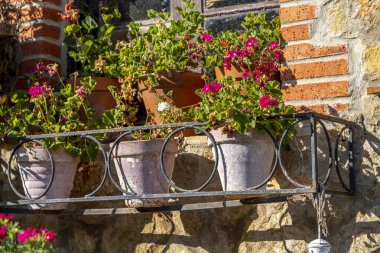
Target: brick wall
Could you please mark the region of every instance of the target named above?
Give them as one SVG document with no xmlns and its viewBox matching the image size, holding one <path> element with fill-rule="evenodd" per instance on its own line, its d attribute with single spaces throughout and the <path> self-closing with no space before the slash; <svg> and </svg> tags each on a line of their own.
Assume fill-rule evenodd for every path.
<svg viewBox="0 0 380 253">
<path fill-rule="evenodd" d="M 313 110 L 320 113 L 333 114 L 341 111 L 347 108 L 349 92 L 349 82 L 348 45 L 344 43 L 331 43 L 327 45 L 321 43 L 320 38 L 315 38 L 313 31 L 313 22 L 319 17 L 316 1 L 312 0 L 279 0 L 280 6 L 280 17 L 282 24 L 282 36 L 286 42 L 285 53 L 285 61 L 282 68 L 283 91 L 284 97 L 288 104 L 296 106 L 298 110 L 303 111 Z M 24 74 L 41 59 L 46 63 L 59 63 L 64 74 L 66 68 L 66 49 L 62 47 L 63 31 L 63 24 L 60 20 L 59 13 L 63 11 L 67 0 L 48 0 L 36 1 L 23 7 L 24 16 L 21 34 L 21 45 L 22 61 L 20 65 L 20 73 Z M 235 7 L 239 16 L 243 17 L 247 12 L 252 10 L 276 13 L 276 2 L 271 0 L 270 4 L 259 3 L 256 7 L 250 4 L 245 12 L 241 12 L 243 4 Z M 206 26 L 216 28 L 213 13 L 220 11 L 212 9 L 208 9 L 207 0 L 203 10 L 208 19 Z M 223 18 L 230 19 L 238 14 L 229 10 Z M 152 7 L 149 5 L 141 5 L 145 8 Z M 216 19 L 222 19 L 220 15 Z"/>
<path fill-rule="evenodd" d="M 66 68 L 66 51 L 64 47 L 62 47 L 62 42 L 64 35 L 63 30 L 64 24 L 61 22 L 59 13 L 63 13 L 66 0 L 34 0 L 22 7 L 22 24 L 20 30 L 20 41 L 21 61 L 19 69 L 20 74 L 26 74 L 29 70 L 35 66 L 37 62 L 41 60 L 47 64 L 54 63 L 58 63 L 62 72 L 64 73 Z M 21 77 L 18 83 L 22 85 L 25 81 Z"/>
<path fill-rule="evenodd" d="M 348 108 L 349 84 L 348 44 L 335 43 L 333 42 L 326 45 L 321 39 L 314 36 L 313 31 L 313 23 L 318 17 L 317 4 L 313 1 L 280 0 L 280 18 L 282 25 L 281 33 L 286 42 L 285 53 L 285 61 L 281 69 L 282 73 L 284 99 L 290 104 L 296 106 L 299 111 L 308 111 L 312 110 L 321 113 L 330 114 L 334 114 Z"/>
</svg>

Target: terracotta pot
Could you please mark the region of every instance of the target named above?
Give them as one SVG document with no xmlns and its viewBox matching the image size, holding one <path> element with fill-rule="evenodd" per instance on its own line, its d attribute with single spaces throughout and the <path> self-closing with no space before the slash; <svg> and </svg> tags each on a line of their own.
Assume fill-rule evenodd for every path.
<svg viewBox="0 0 380 253">
<path fill-rule="evenodd" d="M 108 89 L 108 86 L 116 86 L 119 90 L 121 86 L 117 79 L 109 77 L 90 77 L 97 83 L 93 91 L 88 97 L 89 102 L 91 106 L 94 110 L 94 118 L 97 119 L 101 118 L 102 113 L 107 110 L 114 108 L 117 105 L 112 95 Z M 81 78 L 77 78 L 77 84 L 80 84 Z M 84 112 L 80 114 L 84 117 Z"/>
<path fill-rule="evenodd" d="M 48 153 L 45 148 L 39 147 L 23 147 L 18 150 L 16 158 L 19 165 L 23 188 L 26 196 L 33 198 L 40 196 L 46 189 L 50 180 L 52 171 L 51 162 Z M 75 175 L 80 159 L 78 158 L 73 158 L 64 148 L 51 152 L 55 167 L 55 172 L 52 184 L 50 188 L 45 195 L 39 199 L 45 199 L 68 198 L 70 195 L 73 185 Z M 65 209 L 68 203 L 61 203 L 59 204 L 34 204 L 29 206 L 33 209 L 56 210 Z"/>
<path fill-rule="evenodd" d="M 139 195 L 147 194 L 168 193 L 169 189 L 169 185 L 162 174 L 160 166 L 160 154 L 164 141 L 162 138 L 157 140 L 141 141 L 126 141 L 120 142 L 118 146 L 116 146 L 113 152 L 113 159 L 121 188 L 130 192 L 129 185 L 133 191 Z M 164 155 L 164 162 L 167 175 L 171 178 L 173 172 L 175 157 L 178 150 L 178 144 L 176 140 L 171 140 L 166 147 Z M 130 207 L 138 207 L 159 206 L 165 204 L 165 202 L 161 200 L 149 200 L 145 201 L 139 200 L 126 200 L 126 205 Z"/>
<path fill-rule="evenodd" d="M 204 82 L 202 78 L 202 73 L 190 72 L 190 71 L 183 72 L 173 72 L 169 75 L 162 75 L 159 82 L 159 86 L 155 88 L 155 92 L 153 91 L 149 91 L 145 84 L 143 80 L 138 83 L 138 88 L 142 95 L 145 107 L 148 113 L 152 113 L 154 116 L 153 120 L 156 124 L 160 124 L 164 121 L 158 116 L 157 105 L 160 101 L 157 97 L 156 93 L 162 95 L 168 103 L 179 108 L 184 108 L 186 111 L 186 107 L 199 103 L 201 100 L 199 96 L 195 94 L 196 90 L 204 86 Z M 167 97 L 166 95 L 168 91 L 173 91 L 171 98 Z"/>
<path fill-rule="evenodd" d="M 224 78 L 222 77 L 229 76 L 233 77 L 238 81 L 242 80 L 242 75 L 244 74 L 244 70 L 238 66 L 232 65 L 231 70 L 229 70 L 223 67 L 224 66 L 216 67 L 215 66 L 215 71 L 216 79 L 220 81 L 220 80 Z"/>
<path fill-rule="evenodd" d="M 220 128 L 209 132 L 214 136 L 217 146 L 219 160 L 217 169 L 221 180 L 222 186 L 224 191 L 242 191 L 248 189 L 257 185 L 264 181 L 269 175 L 271 168 L 275 150 L 273 142 L 269 135 L 262 131 L 256 129 L 252 129 L 243 134 L 236 133 L 231 135 L 223 134 Z M 211 141 L 208 145 L 212 146 Z"/>
</svg>

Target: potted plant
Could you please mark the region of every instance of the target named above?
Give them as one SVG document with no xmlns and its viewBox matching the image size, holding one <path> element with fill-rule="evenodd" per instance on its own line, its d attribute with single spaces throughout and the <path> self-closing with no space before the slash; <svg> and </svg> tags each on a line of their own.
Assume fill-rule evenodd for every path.
<svg viewBox="0 0 380 253">
<path fill-rule="evenodd" d="M 155 129 L 157 130 L 133 132 L 130 136 L 110 143 L 110 159 L 113 160 L 121 189 L 127 194 L 133 192 L 139 195 L 163 193 L 168 193 L 169 189 L 169 185 L 161 171 L 160 164 L 160 154 L 166 136 L 171 133 L 172 129 Z M 134 116 L 137 111 L 137 105 L 123 100 L 124 95 L 114 87 L 110 87 L 112 92 L 118 105 L 117 107 L 107 111 L 103 115 L 102 122 L 99 128 L 114 128 L 133 124 Z M 164 123 L 170 123 L 188 121 L 188 115 L 180 109 L 173 107 L 165 101 L 158 102 L 157 110 Z M 165 167 L 167 176 L 171 178 L 173 172 L 175 159 L 179 146 L 178 141 L 171 138 L 163 154 Z M 126 200 L 126 205 L 130 207 L 150 207 L 163 205 L 165 201 L 149 200 Z M 147 123 L 151 122 L 148 118 Z"/>
<path fill-rule="evenodd" d="M 120 18 L 120 14 L 117 8 L 113 8 L 112 12 L 107 6 L 102 6 L 100 10 L 100 21 L 96 22 L 94 18 L 89 15 L 85 16 L 82 21 L 79 20 L 81 15 L 79 9 L 73 8 L 74 0 L 70 0 L 65 7 L 65 13 L 61 16 L 63 21 L 69 22 L 64 29 L 66 36 L 63 43 L 68 46 L 70 50 L 68 54 L 75 62 L 80 63 L 80 77 L 91 77 L 97 84 L 92 93 L 88 97 L 91 106 L 95 112 L 94 116 L 96 119 L 100 118 L 103 112 L 116 106 L 111 94 L 108 89 L 108 86 L 113 86 L 120 87 L 121 85 L 118 80 L 120 76 L 117 69 L 117 53 L 115 49 L 115 45 L 111 39 L 115 26 L 111 23 L 116 19 Z"/>
<path fill-rule="evenodd" d="M 255 16 L 253 13 L 249 13 L 245 18 L 241 25 L 244 30 L 238 30 L 232 31 L 228 30 L 220 33 L 209 43 L 204 44 L 205 50 L 203 61 L 206 66 L 215 68 L 216 79 L 220 80 L 225 76 L 231 76 L 235 78 L 239 81 L 244 78 L 254 75 L 259 79 L 261 73 L 265 72 L 266 78 L 270 80 L 276 80 L 280 81 L 279 76 L 279 70 L 278 70 L 280 59 L 283 53 L 279 46 L 281 44 L 280 29 L 280 23 L 278 17 L 268 20 L 265 14 L 259 14 Z"/>
<path fill-rule="evenodd" d="M 176 10 L 182 18 L 179 20 L 174 20 L 170 19 L 170 13 L 161 12 L 157 12 L 153 10 L 148 10 L 148 16 L 157 20 L 147 31 L 143 32 L 139 24 L 135 23 L 130 23 L 130 32 L 133 38 L 130 43 L 119 43 L 120 57 L 119 63 L 120 73 L 127 78 L 130 83 L 134 82 L 138 83 L 138 89 L 142 96 L 146 110 L 153 115 L 153 121 L 157 124 L 163 123 L 163 119 L 158 116 L 157 105 L 161 98 L 173 106 L 180 108 L 185 108 L 200 101 L 194 91 L 202 86 L 202 73 L 193 71 L 200 66 L 199 58 L 196 52 L 202 50 L 196 42 L 203 33 L 202 25 L 204 22 L 204 16 L 199 12 L 193 10 L 195 3 L 190 0 L 184 0 L 181 8 L 176 6 Z"/>
<path fill-rule="evenodd" d="M 82 109 L 85 113 L 92 114 L 86 98 L 96 84 L 89 78 L 83 79 L 81 83 L 65 84 L 58 74 L 58 64 L 45 66 L 41 61 L 31 72 L 31 85 L 28 91 L 18 90 L 11 96 L 11 102 L 15 105 L 6 108 L 4 104 L 0 112 L 9 119 L 1 124 L 8 136 L 16 136 L 34 134 L 69 132 L 89 129 L 88 123 L 81 121 L 77 112 Z M 47 150 L 49 148 L 55 167 L 55 174 L 50 188 L 41 199 L 66 198 L 70 196 L 77 167 L 80 161 L 79 157 L 86 158 L 90 153 L 92 160 L 97 153 L 95 145 L 85 145 L 80 138 L 73 137 L 65 138 L 51 138 L 41 140 L 45 147 L 29 142 L 19 147 L 15 155 L 22 181 L 22 185 L 26 196 L 30 198 L 38 198 L 45 192 L 52 176 L 52 169 L 50 156 Z M 64 209 L 67 204 L 56 204 L 50 205 L 45 204 L 41 205 L 30 205 L 34 209 Z M 46 77 L 47 73 L 51 76 Z"/>
<path fill-rule="evenodd" d="M 225 32 L 217 36 L 224 39 L 229 36 L 225 51 L 220 51 L 216 58 L 224 57 L 224 68 L 229 71 L 234 63 L 239 65 L 243 71 L 241 80 L 228 75 L 207 84 L 196 93 L 203 99 L 200 105 L 192 111 L 196 120 L 209 122 L 209 127 L 213 127 L 211 132 L 215 138 L 220 159 L 218 165 L 218 170 L 224 190 L 233 191 L 245 190 L 258 185 L 268 177 L 275 153 L 273 141 L 268 134 L 257 125 L 258 121 L 274 115 L 293 113 L 295 109 L 284 105 L 282 98 L 281 85 L 278 81 L 271 78 L 274 72 L 278 70 L 279 62 L 278 56 L 282 54 L 277 42 L 273 42 L 271 36 L 253 37 L 253 34 L 244 32 Z M 262 123 L 275 134 L 286 127 L 287 121 L 281 122 Z M 262 15 L 255 17 L 249 13 L 243 26 L 248 27 L 258 24 L 258 19 L 265 20 Z M 230 123 L 226 124 L 220 123 L 231 118 Z M 230 41 L 234 41 L 232 45 L 227 46 Z M 268 30 L 265 34 L 272 34 Z"/>
</svg>

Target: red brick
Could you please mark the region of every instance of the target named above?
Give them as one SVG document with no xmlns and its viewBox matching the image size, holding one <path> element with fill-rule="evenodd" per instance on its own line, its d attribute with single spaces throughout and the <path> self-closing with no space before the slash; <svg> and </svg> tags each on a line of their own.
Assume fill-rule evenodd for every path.
<svg viewBox="0 0 380 253">
<path fill-rule="evenodd" d="M 284 52 L 284 57 L 286 61 L 290 61 L 302 59 L 315 58 L 326 56 L 341 54 L 347 53 L 347 46 L 345 45 L 334 46 L 324 47 L 313 47 L 313 45 L 306 43 L 301 44 L 293 45 L 285 47 Z"/>
<path fill-rule="evenodd" d="M 305 40 L 310 38 L 310 32 L 309 25 L 307 24 L 301 24 L 303 25 L 298 25 L 286 27 L 281 28 L 281 34 L 283 38 L 286 42 L 291 41 L 301 40 Z"/>
<path fill-rule="evenodd" d="M 307 5 L 300 5 L 291 7 L 281 8 L 280 11 L 280 19 L 282 23 L 289 22 L 305 20 L 312 19 L 316 18 L 315 9 L 315 5 L 305 4 Z"/>
<path fill-rule="evenodd" d="M 306 63 L 284 66 L 281 67 L 281 80 L 294 80 L 308 78 L 312 78 L 328 76 L 342 75 L 348 73 L 348 64 L 346 59 L 340 59 L 342 60 L 337 60 L 324 62 L 320 62 Z"/>
<path fill-rule="evenodd" d="M 26 74 L 30 72 L 30 70 L 34 68 L 38 62 L 43 61 L 45 65 L 57 63 L 57 64 L 61 64 L 59 62 L 55 62 L 47 59 L 32 59 L 30 60 L 22 61 L 20 64 L 19 70 L 20 74 Z"/>
<path fill-rule="evenodd" d="M 31 7 L 23 8 L 22 11 L 22 15 L 21 20 L 22 22 L 26 22 L 39 19 L 45 19 L 54 21 L 59 22 L 61 21 L 60 11 L 55 10 L 50 8 L 37 6 L 39 7 Z"/>
<path fill-rule="evenodd" d="M 59 27 L 49 25 L 42 23 L 38 24 L 35 24 L 27 26 L 21 29 L 20 34 L 20 40 L 22 41 L 33 38 L 42 37 L 47 37 L 55 39 L 59 39 L 60 38 L 61 30 Z"/>
<path fill-rule="evenodd" d="M 309 84 L 290 86 L 282 87 L 283 99 L 286 100 L 294 100 L 327 98 L 336 97 L 341 97 L 348 96 L 348 81 L 342 81 L 338 82 L 329 82 L 313 84 Z"/>
<path fill-rule="evenodd" d="M 21 44 L 21 53 L 25 58 L 25 56 L 29 56 L 37 54 L 45 54 L 60 58 L 61 54 L 61 47 L 57 45 L 44 41 L 32 41 L 30 42 L 26 42 Z"/>
<path fill-rule="evenodd" d="M 333 115 L 337 114 L 337 113 L 347 109 L 348 107 L 348 105 L 346 104 L 339 103 L 331 105 L 323 104 L 322 104 L 310 106 L 296 106 L 295 110 L 296 109 L 299 112 L 314 112 L 322 114 Z"/>
</svg>

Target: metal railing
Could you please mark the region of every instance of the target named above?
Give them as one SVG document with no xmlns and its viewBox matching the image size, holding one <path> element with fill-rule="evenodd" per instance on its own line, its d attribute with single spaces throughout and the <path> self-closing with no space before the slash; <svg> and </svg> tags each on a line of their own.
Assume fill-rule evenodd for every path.
<svg viewBox="0 0 380 253">
<path fill-rule="evenodd" d="M 4 200 L 0 202 L 0 209 L 4 211 L 23 212 L 30 212 L 25 209 L 19 209 L 20 206 L 35 204 L 46 204 L 96 202 L 107 202 L 125 200 L 159 200 L 176 198 L 182 200 L 199 198 L 203 200 L 198 203 L 162 206 L 148 209 L 153 211 L 164 210 L 188 210 L 234 206 L 246 204 L 280 201 L 285 201 L 288 196 L 307 194 L 316 194 L 320 192 L 322 187 L 328 193 L 348 195 L 355 195 L 354 147 L 353 138 L 355 123 L 338 118 L 312 113 L 283 115 L 266 119 L 266 121 L 293 120 L 278 140 L 272 132 L 262 124 L 259 124 L 272 139 L 275 150 L 275 160 L 268 176 L 259 184 L 243 191 L 203 191 L 215 176 L 220 158 L 216 149 L 217 145 L 213 135 L 202 128 L 208 124 L 197 122 L 151 126 L 142 126 L 63 133 L 24 136 L 1 140 L 1 142 L 18 141 L 10 156 L 7 166 L 8 183 L 15 194 L 20 199 L 12 200 Z M 49 190 L 55 178 L 55 165 L 52 154 L 48 150 L 52 171 L 50 180 L 46 189 L 40 196 L 32 198 L 20 192 L 15 185 L 12 179 L 12 161 L 18 149 L 28 142 L 33 142 L 43 146 L 42 139 L 59 137 L 79 137 L 94 142 L 98 147 L 102 156 L 104 164 L 101 179 L 99 183 L 92 192 L 81 197 L 53 199 L 42 198 Z M 161 172 L 172 189 L 172 193 L 146 194 L 140 195 L 134 192 L 130 186 L 128 191 L 122 188 L 112 174 L 111 165 L 113 151 L 122 140 L 136 131 L 159 129 L 170 128 L 174 130 L 165 140 L 160 153 Z M 212 145 L 215 158 L 215 163 L 210 176 L 201 186 L 194 189 L 185 189 L 177 185 L 166 173 L 163 155 L 169 141 L 177 134 L 185 129 L 194 129 L 207 136 Z M 281 155 L 288 136 L 294 127 L 301 122 L 310 125 L 310 141 L 311 173 L 310 184 L 299 182 L 290 176 L 289 169 L 285 165 Z M 327 144 L 328 166 L 326 176 L 321 179 L 319 175 L 317 143 L 318 137 L 317 125 L 320 125 Z M 339 144 L 345 131 L 348 131 L 348 180 L 348 184 L 344 183 L 339 160 Z M 66 210 L 65 213 L 80 214 L 111 214 L 140 212 L 135 209 L 129 208 L 107 208 L 94 210 Z M 273 177 L 279 169 L 293 188 L 288 189 L 262 189 Z M 108 178 L 121 194 L 116 196 L 95 196 L 104 186 Z M 115 134 L 119 134 L 107 153 L 104 144 L 95 137 L 100 134 Z M 335 151 L 333 148 L 329 133 L 325 124 L 327 122 L 340 126 L 335 142 Z M 339 190 L 329 190 L 328 184 L 334 167 L 341 186 Z M 215 202 L 215 198 L 220 199 Z"/>
</svg>

